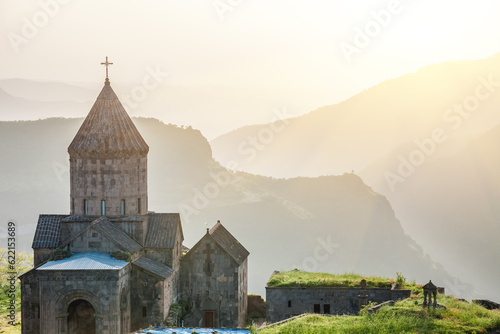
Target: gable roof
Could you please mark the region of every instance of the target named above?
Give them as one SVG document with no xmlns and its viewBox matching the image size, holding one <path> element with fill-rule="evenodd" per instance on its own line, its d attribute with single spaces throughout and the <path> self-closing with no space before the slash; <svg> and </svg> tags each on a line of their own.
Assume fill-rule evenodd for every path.
<svg viewBox="0 0 500 334">
<path fill-rule="evenodd" d="M 61 237 L 61 221 L 70 215 L 54 215 L 40 214 L 39 217 L 32 245 L 32 249 L 47 248 L 55 248 L 59 245 Z"/>
<path fill-rule="evenodd" d="M 174 248 L 177 235 L 180 232 L 182 241 L 184 239 L 180 219 L 179 213 L 148 213 L 149 219 L 148 230 L 144 247 L 161 248 Z"/>
<path fill-rule="evenodd" d="M 166 265 L 157 261 L 150 259 L 146 257 L 142 257 L 131 263 L 145 270 L 162 277 L 164 278 L 168 278 L 174 271 L 173 269 Z"/>
<path fill-rule="evenodd" d="M 98 97 L 75 137 L 69 146 L 68 151 L 70 155 L 83 156 L 120 156 L 124 154 L 147 154 L 149 148 L 127 113 L 111 87 L 107 78 L 105 84 Z"/>
<path fill-rule="evenodd" d="M 110 254 L 97 252 L 84 252 L 82 253 L 76 253 L 67 258 L 61 260 L 48 262 L 35 269 L 38 270 L 46 270 L 50 271 L 55 270 L 120 270 L 130 263 L 111 257 Z"/>
<path fill-rule="evenodd" d="M 216 225 L 209 231 L 209 234 L 219 245 L 228 254 L 240 265 L 242 264 L 244 260 L 248 257 L 249 253 L 229 231 L 218 221 Z"/>
<path fill-rule="evenodd" d="M 207 232 L 190 250 L 189 248 L 186 256 L 190 256 L 194 250 L 198 248 L 202 241 L 209 238 L 225 252 L 231 258 L 240 266 L 245 260 L 248 257 L 249 253 L 229 231 L 218 221 L 216 225 L 210 230 L 207 227 Z"/>
<path fill-rule="evenodd" d="M 114 225 L 108 218 L 103 216 L 95 220 L 88 226 L 79 233 L 70 237 L 70 238 L 62 243 L 60 247 L 63 247 L 77 238 L 90 229 L 94 229 L 100 232 L 114 242 L 119 245 L 132 254 L 137 252 L 141 250 L 142 246 L 129 236 L 122 230 Z"/>
<path fill-rule="evenodd" d="M 112 240 L 118 244 L 123 247 L 132 254 L 140 250 L 141 250 L 142 246 L 122 230 L 114 225 L 108 218 L 104 217 L 100 217 L 94 222 L 89 226 L 89 228 L 93 226 L 96 230 L 102 233 Z"/>
</svg>

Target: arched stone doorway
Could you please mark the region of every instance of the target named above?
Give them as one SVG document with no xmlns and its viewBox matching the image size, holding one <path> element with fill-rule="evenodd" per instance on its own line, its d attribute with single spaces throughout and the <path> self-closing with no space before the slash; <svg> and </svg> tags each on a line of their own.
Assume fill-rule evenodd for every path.
<svg viewBox="0 0 500 334">
<path fill-rule="evenodd" d="M 67 325 L 68 333 L 75 334 L 96 334 L 96 327 L 95 310 L 92 304 L 85 300 L 81 299 L 77 299 L 70 304 L 68 308 Z"/>
</svg>

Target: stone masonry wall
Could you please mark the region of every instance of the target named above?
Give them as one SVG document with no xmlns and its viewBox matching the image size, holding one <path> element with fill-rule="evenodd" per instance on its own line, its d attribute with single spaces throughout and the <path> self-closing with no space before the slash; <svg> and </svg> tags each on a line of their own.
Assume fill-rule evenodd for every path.
<svg viewBox="0 0 500 334">
<path fill-rule="evenodd" d="M 239 297 L 243 295 L 244 287 L 240 289 L 239 274 L 239 269 L 237 265 L 210 237 L 206 236 L 182 260 L 181 267 L 181 277 L 180 281 L 182 294 L 181 298 L 187 300 L 191 315 L 198 315 L 197 319 L 190 319 L 191 323 L 185 323 L 185 326 L 198 326 L 202 320 L 204 311 L 215 311 L 215 328 L 234 328 L 238 327 L 240 319 L 245 316 L 238 313 L 245 310 L 239 308 L 240 304 Z"/>
<path fill-rule="evenodd" d="M 37 279 L 35 270 L 32 270 L 21 277 L 21 307 L 22 329 L 22 334 L 40 334 L 40 302 L 39 283 Z"/>
<path fill-rule="evenodd" d="M 358 288 L 282 288 L 266 287 L 267 317 L 267 322 L 272 323 L 286 319 L 293 316 L 305 313 L 355 314 L 359 313 L 359 294 L 366 294 L 368 297 L 368 302 L 374 302 L 379 303 L 390 300 L 398 300 L 407 298 L 411 295 L 411 290 L 392 290 L 388 288 L 368 288 L 364 289 Z M 317 309 L 315 311 L 315 304 Z"/>
<path fill-rule="evenodd" d="M 121 200 L 125 200 L 125 215 L 142 214 L 147 212 L 147 155 L 139 156 L 126 157 L 118 159 L 70 157 L 70 176 L 71 214 L 84 215 L 84 200 L 87 200 L 87 215 L 92 216 L 101 216 L 101 200 L 105 200 L 106 216 L 121 216 Z M 140 201 L 141 208 L 138 207 L 138 197 Z"/>
<path fill-rule="evenodd" d="M 70 250 L 72 253 L 91 252 L 112 253 L 113 251 L 120 250 L 126 250 L 121 248 L 106 236 L 94 229 L 90 228 L 77 238 L 73 240 L 70 244 Z"/>
<path fill-rule="evenodd" d="M 170 304 L 169 296 L 165 297 L 165 285 L 170 285 L 171 277 L 164 280 L 140 268 L 134 266 L 131 275 L 131 281 L 134 287 L 131 291 L 131 320 L 132 324 L 131 329 L 136 330 L 142 328 L 146 328 L 152 324 L 159 324 L 165 319 L 166 315 L 165 310 L 168 310 Z M 165 305 L 167 302 L 169 305 Z"/>
<path fill-rule="evenodd" d="M 120 309 L 122 290 L 129 278 L 130 265 L 120 270 L 82 270 L 60 271 L 36 270 L 40 306 L 40 333 L 69 334 L 66 329 L 67 324 L 68 306 L 75 300 L 82 299 L 91 303 L 95 310 L 96 326 L 96 333 L 109 334 L 122 333 Z M 23 325 L 23 334 L 33 334 L 38 332 L 25 330 Z"/>
<path fill-rule="evenodd" d="M 238 315 L 239 313 L 238 322 L 238 327 L 242 327 L 245 323 L 247 315 L 248 305 L 248 279 L 247 281 L 248 273 L 248 258 L 239 266 L 238 271 L 239 282 L 238 287 L 238 302 L 239 306 Z"/>
</svg>

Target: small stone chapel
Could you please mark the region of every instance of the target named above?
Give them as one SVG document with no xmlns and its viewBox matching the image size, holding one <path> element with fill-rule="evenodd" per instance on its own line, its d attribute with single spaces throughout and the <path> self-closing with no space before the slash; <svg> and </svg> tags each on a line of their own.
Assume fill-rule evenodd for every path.
<svg viewBox="0 0 500 334">
<path fill-rule="evenodd" d="M 186 327 L 234 328 L 243 326 L 247 311 L 247 260 L 249 253 L 219 221 L 192 249 L 186 251 L 183 245 L 184 236 L 179 213 L 156 213 L 148 211 L 147 170 L 148 147 L 111 87 L 107 71 L 110 64 L 106 57 L 106 77 L 104 86 L 88 115 L 68 148 L 70 163 L 70 214 L 41 214 L 39 218 L 32 246 L 34 253 L 34 268 L 20 277 L 22 300 L 22 334 L 56 333 L 61 334 L 106 334 L 129 333 L 135 330 L 164 322 L 172 304 L 183 300 L 188 304 L 184 323 Z"/>
</svg>

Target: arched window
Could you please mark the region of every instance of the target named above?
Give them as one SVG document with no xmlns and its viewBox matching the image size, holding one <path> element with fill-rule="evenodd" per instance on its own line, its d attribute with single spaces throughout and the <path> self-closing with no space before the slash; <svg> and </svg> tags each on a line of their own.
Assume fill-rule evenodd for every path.
<svg viewBox="0 0 500 334">
<path fill-rule="evenodd" d="M 88 215 L 88 203 L 86 199 L 84 199 L 83 203 L 83 207 L 84 215 Z"/>
<path fill-rule="evenodd" d="M 122 198 L 121 203 L 120 209 L 121 215 L 125 215 L 125 200 L 123 199 Z"/>
<path fill-rule="evenodd" d="M 101 215 L 104 216 L 106 215 L 106 209 L 105 200 L 102 200 L 101 203 Z"/>
</svg>

